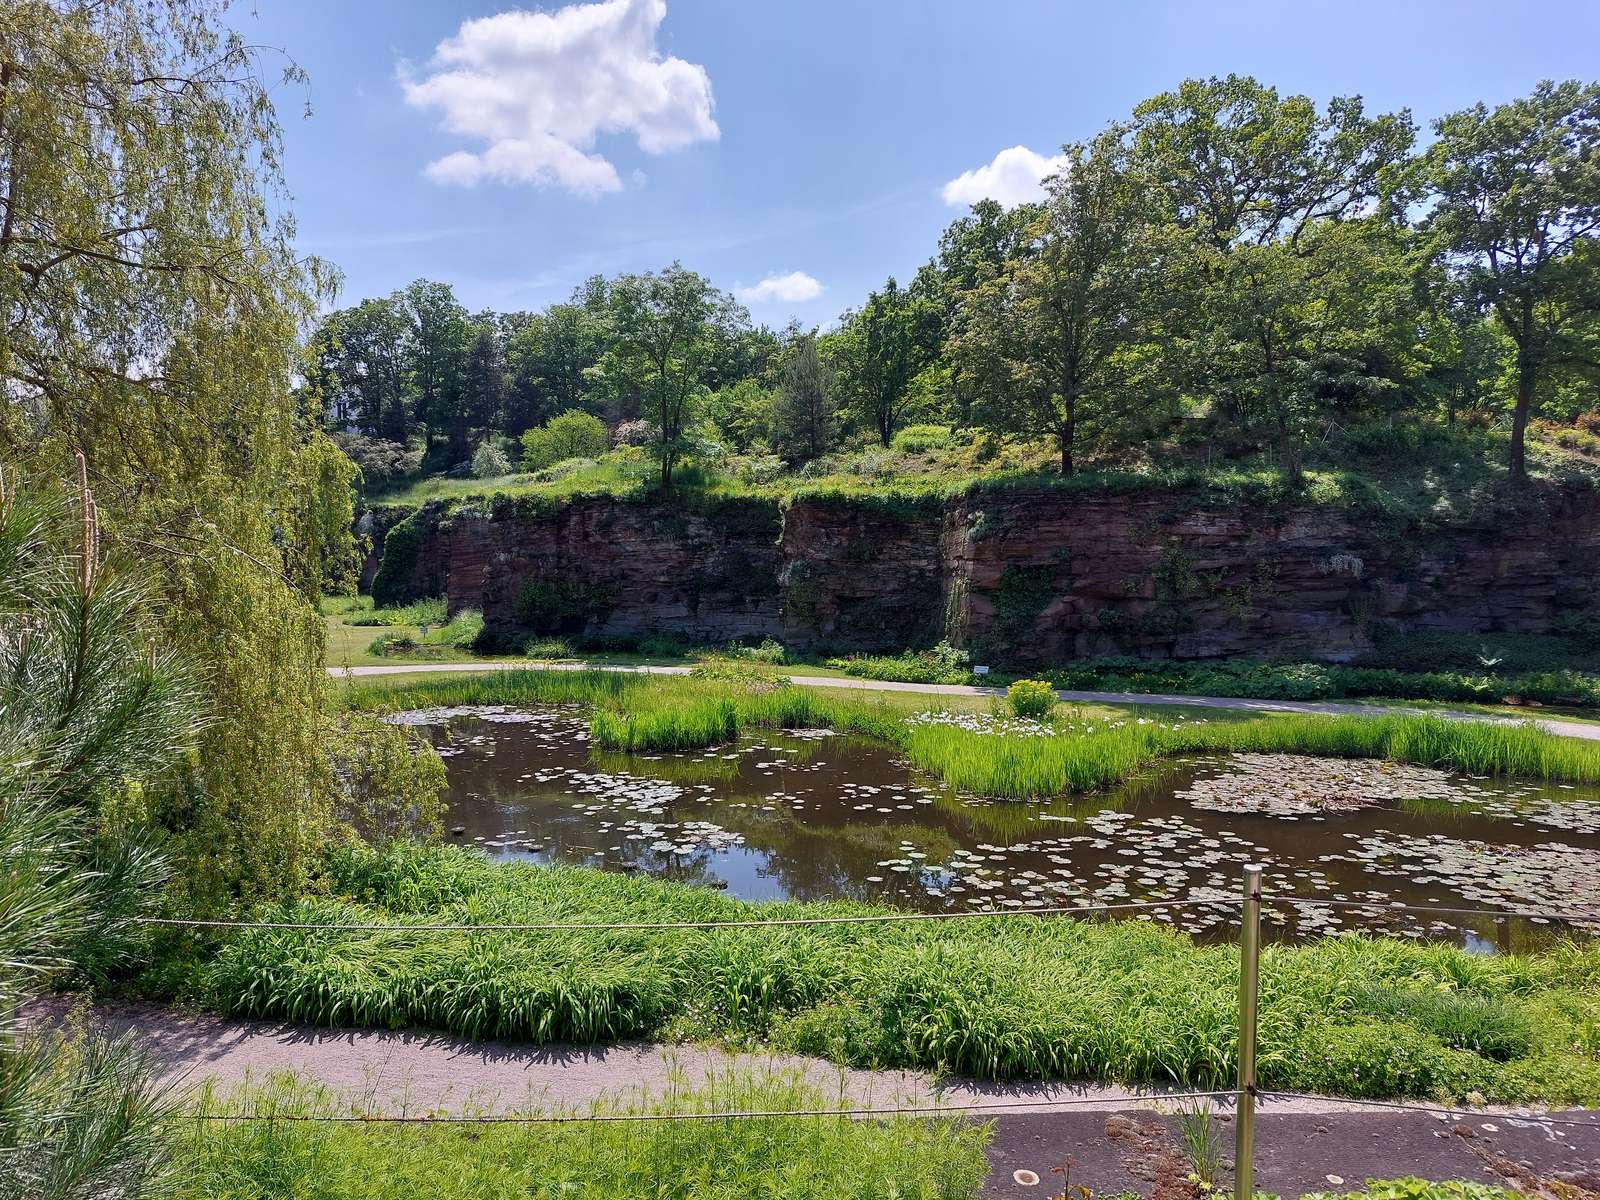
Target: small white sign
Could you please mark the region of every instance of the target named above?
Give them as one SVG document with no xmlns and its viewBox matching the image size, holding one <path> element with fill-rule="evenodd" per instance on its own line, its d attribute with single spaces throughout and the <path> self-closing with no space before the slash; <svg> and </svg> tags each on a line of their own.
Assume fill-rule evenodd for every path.
<svg viewBox="0 0 1600 1200">
<path fill-rule="evenodd" d="M 977 665 L 972 668 L 973 674 L 981 676 L 989 674 L 990 668 L 986 665 Z"/>
</svg>

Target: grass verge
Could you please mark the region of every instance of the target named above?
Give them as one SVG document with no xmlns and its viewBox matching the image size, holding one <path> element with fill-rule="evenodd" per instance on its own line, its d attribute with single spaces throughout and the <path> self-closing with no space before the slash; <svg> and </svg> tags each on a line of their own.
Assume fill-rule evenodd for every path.
<svg viewBox="0 0 1600 1200">
<path fill-rule="evenodd" d="M 224 1013 L 341 1026 L 442 1028 L 468 1036 L 594 1043 L 630 1038 L 713 1038 L 823 1056 L 849 1065 L 930 1068 L 989 1078 L 1056 1078 L 1219 1086 L 1235 1074 L 1238 955 L 1230 946 L 1204 946 L 1151 923 L 995 916 L 952 921 L 735 930 L 562 932 L 545 935 L 253 930 L 215 946 L 189 943 L 184 993 Z M 1306 946 L 1270 946 L 1263 954 L 1260 1063 L 1262 1086 L 1339 1095 L 1462 1098 L 1475 1091 L 1500 1102 L 1600 1103 L 1600 946 L 1569 946 L 1532 956 L 1482 956 L 1443 946 L 1341 936 Z M 330 856 L 324 894 L 267 909 L 267 920 L 335 924 L 704 921 L 835 915 L 876 910 L 845 903 L 748 904 L 708 890 L 578 868 L 498 864 L 463 848 L 398 846 L 382 854 L 354 848 Z"/>
<path fill-rule="evenodd" d="M 986 1127 L 952 1119 L 854 1119 L 844 1117 L 548 1125 L 419 1126 L 283 1121 L 193 1122 L 180 1137 L 177 1200 L 215 1200 L 219 1197 L 315 1197 L 319 1200 L 463 1200 L 518 1195 L 606 1198 L 645 1196 L 661 1199 L 768 1195 L 817 1200 L 845 1197 L 918 1197 L 924 1200 L 971 1200 L 986 1174 Z M 676 1092 L 670 1102 L 629 1097 L 594 1107 L 596 1114 L 838 1108 L 840 1101 L 790 1074 L 764 1077 L 721 1076 Z M 199 1111 L 215 1114 L 246 1112 L 275 1116 L 364 1116 L 368 1110 L 289 1076 L 280 1076 L 227 1101 L 202 1097 Z"/>
</svg>

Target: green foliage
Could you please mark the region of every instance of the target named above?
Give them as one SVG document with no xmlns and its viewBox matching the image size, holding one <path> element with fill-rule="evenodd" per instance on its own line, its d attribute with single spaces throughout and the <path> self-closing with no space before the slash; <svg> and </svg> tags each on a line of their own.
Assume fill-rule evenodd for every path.
<svg viewBox="0 0 1600 1200">
<path fill-rule="evenodd" d="M 603 623 L 612 605 L 610 590 L 603 584 L 563 576 L 555 578 L 538 577 L 525 581 L 513 609 L 518 623 L 537 635 L 580 634 L 588 625 Z"/>
<path fill-rule="evenodd" d="M 372 584 L 373 603 L 380 608 L 396 607 L 407 603 L 412 585 L 425 517 L 420 509 L 390 528 L 384 540 L 382 558 Z"/>
<path fill-rule="evenodd" d="M 31 992 L 75 981 L 97 981 L 135 957 L 138 933 L 131 920 L 156 911 L 168 866 L 152 824 L 150 802 L 200 735 L 202 703 L 197 674 L 159 638 L 146 581 L 107 566 L 101 554 L 99 520 L 86 482 L 71 520 L 57 503 L 40 501 L 7 481 L 0 493 L 0 627 L 10 632 L 0 641 L 0 1003 L 0 1195 L 65 1200 L 88 1195 L 155 1196 L 170 1178 L 165 1146 L 166 1099 L 152 1081 L 149 1065 L 131 1041 L 74 1021 L 59 1029 L 20 1013 Z"/>
<path fill-rule="evenodd" d="M 1028 679 L 1019 679 L 1008 686 L 1006 696 L 1008 705 L 1014 716 L 1025 718 L 1041 719 L 1049 715 L 1057 701 L 1056 692 L 1047 681 Z"/>
<path fill-rule="evenodd" d="M 918 651 L 909 651 L 893 656 L 852 655 L 847 657 L 827 659 L 826 666 L 856 677 L 885 680 L 937 684 L 969 684 L 973 679 L 968 652 L 951 646 L 946 642 L 940 642 L 934 648 Z"/>
<path fill-rule="evenodd" d="M 1504 1188 L 1470 1181 L 1453 1181 L 1437 1182 L 1411 1177 L 1401 1179 L 1370 1181 L 1364 1190 L 1341 1193 L 1327 1192 L 1306 1194 L 1301 1200 L 1524 1200 L 1521 1194 Z"/>
<path fill-rule="evenodd" d="M 399 607 L 374 608 L 345 623 L 356 626 L 369 626 L 413 627 L 442 624 L 447 620 L 447 605 L 444 596 L 424 598 Z"/>
<path fill-rule="evenodd" d="M 483 479 L 503 477 L 511 473 L 511 462 L 503 449 L 493 442 L 485 441 L 474 452 L 472 460 L 472 473 L 476 478 Z"/>
<path fill-rule="evenodd" d="M 1595 334 L 1595 289 L 1600 279 L 1600 260 L 1592 235 L 1600 223 L 1600 84 L 1539 82 L 1531 95 L 1490 109 L 1482 103 L 1435 121 L 1436 136 L 1419 166 L 1433 204 L 1423 226 L 1473 310 L 1491 313 L 1501 333 L 1515 345 L 1516 397 L 1512 417 L 1510 467 L 1513 478 L 1526 476 L 1526 432 L 1539 391 L 1565 372 L 1595 370 L 1589 339 Z"/>
<path fill-rule="evenodd" d="M 521 469 L 526 472 L 540 470 L 569 459 L 595 459 L 610 449 L 609 436 L 604 424 L 591 414 L 580 410 L 568 410 L 550 418 L 545 425 L 527 430 L 521 438 Z"/>
<path fill-rule="evenodd" d="M 1354 992 L 1351 999 L 1356 1010 L 1386 1021 L 1413 1024 L 1427 1031 L 1448 1048 L 1467 1050 L 1501 1062 L 1527 1054 L 1534 1043 L 1534 1031 L 1524 1012 L 1499 1000 L 1448 990 L 1423 990 L 1386 987 L 1367 987 Z"/>
<path fill-rule="evenodd" d="M 1205 695 L 1268 699 L 1386 698 L 1477 703 L 1535 703 L 1590 707 L 1600 706 L 1600 675 L 1561 670 L 1502 675 L 1484 669 L 1472 674 L 1447 671 L 1418 671 L 1318 663 L 1278 663 L 1247 660 L 1192 662 L 1120 659 L 1084 660 L 1042 673 L 1059 689 L 1137 693 Z"/>
<path fill-rule="evenodd" d="M 192 1121 L 180 1145 L 182 1181 L 173 1200 L 215 1200 L 219 1197 L 314 1197 L 318 1200 L 480 1200 L 520 1193 L 598 1200 L 647 1195 L 655 1200 L 695 1200 L 748 1195 L 770 1184 L 788 1200 L 898 1200 L 974 1200 L 987 1170 L 985 1127 L 952 1118 L 939 1120 L 822 1118 L 580 1124 L 417 1127 L 293 1122 L 272 1117 L 369 1116 L 367 1106 L 287 1076 L 277 1076 L 225 1101 L 206 1093 L 198 1112 L 269 1114 L 257 1122 Z M 611 1116 L 662 1112 L 793 1111 L 838 1108 L 839 1098 L 789 1071 L 680 1081 L 668 1100 L 627 1092 L 585 1109 L 540 1110 L 562 1114 Z"/>
<path fill-rule="evenodd" d="M 952 441 L 952 431 L 948 425 L 917 424 L 907 426 L 898 431 L 891 440 L 890 448 L 898 453 L 913 454 L 924 454 L 932 450 L 945 449 Z"/>
<path fill-rule="evenodd" d="M 0 457 L 31 481 L 67 478 L 81 449 L 107 520 L 106 543 L 141 558 L 159 591 L 157 642 L 182 652 L 201 674 L 208 724 L 179 781 L 165 781 L 150 801 L 170 829 L 180 888 L 209 905 L 294 889 L 324 832 L 332 793 L 325 746 L 324 622 L 314 609 L 326 567 L 349 561 L 353 466 L 319 428 L 323 405 L 315 383 L 304 387 L 299 332 L 315 317 L 326 280 L 322 265 L 299 252 L 277 169 L 281 144 L 259 49 L 227 33 L 209 0 L 147 5 L 131 0 L 61 5 L 29 1 L 0 8 L 0 41 L 12 66 L 0 143 L 12 224 L 0 240 L 0 323 L 7 329 L 0 357 Z"/>
<path fill-rule="evenodd" d="M 958 921 L 742 930 L 568 932 L 536 938 L 492 933 L 416 936 L 309 931 L 254 931 L 227 942 L 204 971 L 200 990 L 223 1012 L 328 1024 L 430 1027 L 478 1037 L 589 1041 L 681 1035 L 730 1037 L 865 1066 L 938 1069 L 990 1078 L 1052 1078 L 1227 1087 L 1235 1069 L 1237 950 L 1196 945 L 1181 934 L 1140 922 L 1099 923 L 998 916 Z M 1600 974 L 1600 951 L 1569 946 L 1536 956 L 1481 956 L 1447 946 L 1352 938 L 1269 948 L 1262 958 L 1261 1085 L 1351 1095 L 1462 1096 L 1475 1089 L 1496 1100 L 1591 1101 L 1600 1097 L 1600 1068 L 1574 1048 Z M 710 890 L 576 868 L 497 865 L 466 849 L 397 847 L 385 855 L 354 848 L 329 864 L 329 896 L 268 910 L 273 919 L 316 923 L 637 922 L 775 919 L 884 911 L 841 902 L 746 904 Z M 1407 1014 L 1379 1022 L 1352 1010 L 1349 997 L 1367 987 L 1436 990 L 1445 984 L 1519 1012 L 1537 1032 L 1529 1051 L 1504 1062 L 1450 1046 Z"/>
<path fill-rule="evenodd" d="M 780 384 L 771 407 L 772 441 L 785 457 L 794 462 L 811 461 L 830 450 L 837 436 L 837 418 L 833 393 L 835 382 L 819 355 L 816 335 L 791 328 Z"/>
</svg>

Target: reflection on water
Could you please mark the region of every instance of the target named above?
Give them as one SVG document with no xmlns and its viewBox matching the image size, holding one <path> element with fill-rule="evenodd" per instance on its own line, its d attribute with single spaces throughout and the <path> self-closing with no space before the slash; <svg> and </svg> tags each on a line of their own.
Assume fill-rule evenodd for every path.
<svg viewBox="0 0 1600 1200">
<path fill-rule="evenodd" d="M 1600 929 L 1600 791 L 1495 782 L 1379 764 L 1318 764 L 1285 756 L 1217 757 L 1165 763 L 1108 793 L 1037 803 L 998 802 L 951 794 L 879 742 L 815 731 L 768 735 L 701 752 L 633 756 L 591 753 L 582 716 L 570 709 L 412 714 L 447 758 L 452 837 L 506 858 L 577 863 L 722 888 L 741 898 L 861 899 L 926 910 L 1003 910 L 1213 895 L 1229 902 L 1216 907 L 1160 909 L 1140 914 L 1210 939 L 1231 937 L 1242 863 L 1267 863 L 1269 891 L 1312 897 L 1415 905 L 1586 909 L 1585 931 Z M 1267 909 L 1281 937 L 1359 930 L 1451 940 L 1482 950 L 1532 948 L 1573 930 L 1540 920 L 1279 907 Z M 1311 779 L 1339 801 L 1320 812 L 1304 800 Z"/>
</svg>

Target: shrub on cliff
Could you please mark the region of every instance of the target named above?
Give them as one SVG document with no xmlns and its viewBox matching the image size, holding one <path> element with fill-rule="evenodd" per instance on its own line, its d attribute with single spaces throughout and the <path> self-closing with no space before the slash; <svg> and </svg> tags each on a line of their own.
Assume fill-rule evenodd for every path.
<svg viewBox="0 0 1600 1200">
<path fill-rule="evenodd" d="M 390 529 L 384 540 L 383 556 L 372 585 L 373 604 L 378 608 L 398 607 L 408 600 L 421 537 L 421 513 L 417 512 L 407 517 Z"/>
<path fill-rule="evenodd" d="M 475 478 L 483 479 L 503 477 L 511 473 L 511 464 L 508 456 L 496 443 L 485 441 L 474 453 L 472 461 L 472 471 Z"/>
<path fill-rule="evenodd" d="M 605 426 L 599 419 L 584 411 L 573 409 L 554 416 L 543 426 L 527 430 L 522 437 L 521 467 L 523 471 L 536 471 L 570 458 L 596 458 L 610 449 L 610 440 Z"/>
</svg>

